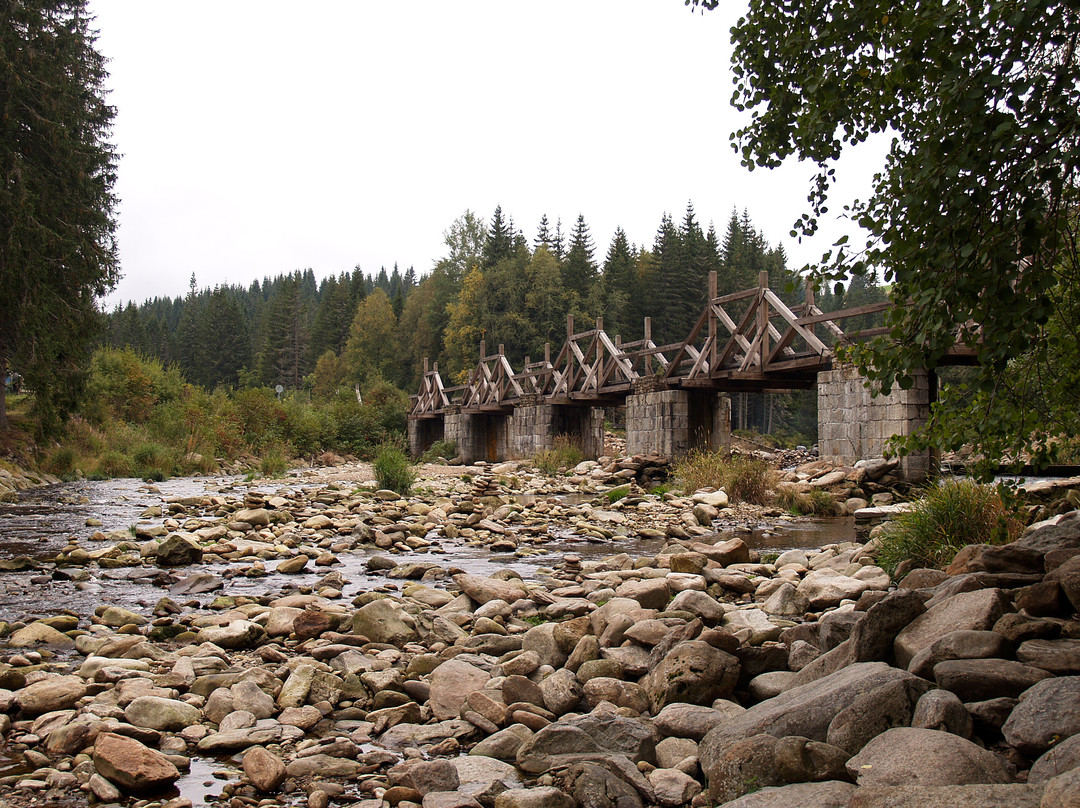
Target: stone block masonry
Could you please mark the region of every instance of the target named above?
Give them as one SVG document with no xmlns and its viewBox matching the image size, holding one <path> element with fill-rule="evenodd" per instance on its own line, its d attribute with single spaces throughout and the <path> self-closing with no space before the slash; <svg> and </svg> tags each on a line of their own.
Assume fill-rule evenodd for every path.
<svg viewBox="0 0 1080 808">
<path fill-rule="evenodd" d="M 666 390 L 637 393 L 626 398 L 627 451 L 628 455 L 655 453 L 674 459 L 685 455 L 693 450 L 717 451 L 730 446 L 730 400 L 728 396 L 707 391 Z"/>
<path fill-rule="evenodd" d="M 462 413 L 456 406 L 445 413 L 440 424 L 419 419 L 409 420 L 410 452 L 417 457 L 433 442 L 433 436 L 457 443 L 459 457 L 466 463 L 512 459 L 527 459 L 541 451 L 553 448 L 557 436 L 566 435 L 571 443 L 581 449 L 586 458 L 594 459 L 603 453 L 603 433 L 604 413 L 602 408 L 543 404 L 527 404 L 507 413 Z"/>
<path fill-rule="evenodd" d="M 888 439 L 895 435 L 903 436 L 912 434 L 927 421 L 936 390 L 936 378 L 931 374 L 924 372 L 916 376 L 914 386 L 906 391 L 895 387 L 888 396 L 874 396 L 857 369 L 850 365 L 818 374 L 818 434 L 821 459 L 848 466 L 860 459 L 884 456 Z M 909 482 L 923 479 L 932 471 L 934 459 L 929 451 L 902 457 L 900 472 Z"/>
</svg>

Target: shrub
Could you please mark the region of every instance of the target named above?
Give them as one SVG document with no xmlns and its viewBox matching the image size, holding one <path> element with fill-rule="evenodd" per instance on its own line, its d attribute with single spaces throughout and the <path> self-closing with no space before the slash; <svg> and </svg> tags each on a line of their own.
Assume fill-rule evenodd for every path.
<svg viewBox="0 0 1080 808">
<path fill-rule="evenodd" d="M 566 469 L 574 467 L 584 460 L 584 454 L 581 449 L 572 443 L 570 437 L 566 435 L 557 435 L 553 441 L 553 448 L 537 453 L 534 457 L 532 462 L 541 472 L 549 476 L 555 475 Z"/>
<path fill-rule="evenodd" d="M 923 497 L 915 502 L 910 510 L 902 513 L 890 523 L 881 537 L 876 557 L 879 565 L 892 575 L 903 561 L 910 560 L 915 567 L 943 568 L 949 564 L 960 549 L 967 544 L 998 544 L 1013 541 L 1019 534 L 1023 524 L 1006 507 L 997 487 L 978 484 L 968 479 L 954 479 L 925 489 Z"/>
<path fill-rule="evenodd" d="M 442 440 L 435 442 L 424 452 L 420 458 L 422 462 L 433 462 L 439 458 L 452 459 L 457 455 L 457 445 L 456 441 L 448 441 Z"/>
<path fill-rule="evenodd" d="M 158 481 L 165 479 L 173 473 L 175 464 L 170 452 L 162 446 L 156 443 L 144 443 L 134 449 L 131 457 L 135 475 L 144 478 L 152 479 Z"/>
<path fill-rule="evenodd" d="M 62 446 L 53 451 L 46 459 L 43 465 L 44 470 L 48 472 L 61 477 L 65 477 L 72 474 L 76 468 L 77 456 L 75 450 L 69 446 Z"/>
<path fill-rule="evenodd" d="M 128 477 L 132 475 L 132 464 L 131 459 L 121 452 L 113 450 L 104 453 L 99 459 L 93 476 L 108 478 Z"/>
<path fill-rule="evenodd" d="M 681 481 L 686 492 L 691 493 L 703 488 L 711 488 L 718 489 L 724 486 L 726 456 L 720 453 L 704 452 L 694 450 L 676 464 L 673 472 L 675 477 Z"/>
<path fill-rule="evenodd" d="M 628 496 L 630 492 L 630 485 L 613 488 L 606 492 L 606 497 L 609 503 L 614 503 Z"/>
<path fill-rule="evenodd" d="M 279 476 L 286 471 L 288 467 L 288 463 L 284 453 L 280 446 L 273 446 L 264 451 L 260 459 L 259 468 L 261 474 L 265 477 L 274 477 Z"/>
<path fill-rule="evenodd" d="M 733 502 L 745 502 L 764 506 L 770 502 L 773 474 L 767 463 L 759 459 L 724 455 L 726 454 L 695 451 L 691 453 L 675 467 L 675 476 L 682 481 L 684 490 L 688 493 L 704 488 L 722 488 Z"/>
<path fill-rule="evenodd" d="M 415 481 L 415 474 L 414 469 L 407 456 L 399 447 L 387 443 L 378 447 L 373 465 L 377 483 L 380 489 L 388 489 L 403 495 L 407 494 Z"/>
<path fill-rule="evenodd" d="M 767 463 L 761 459 L 751 458 L 733 457 L 726 465 L 724 488 L 731 500 L 766 506 L 771 498 L 770 492 L 773 474 Z"/>
<path fill-rule="evenodd" d="M 838 508 L 835 498 L 827 492 L 819 489 L 814 489 L 805 493 L 798 492 L 793 486 L 783 485 L 778 488 L 775 496 L 774 505 L 795 514 L 817 516 L 833 516 L 837 514 Z"/>
</svg>

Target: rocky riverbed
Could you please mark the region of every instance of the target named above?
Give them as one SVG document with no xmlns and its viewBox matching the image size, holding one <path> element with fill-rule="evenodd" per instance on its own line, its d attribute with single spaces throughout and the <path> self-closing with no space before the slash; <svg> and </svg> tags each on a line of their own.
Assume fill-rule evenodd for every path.
<svg viewBox="0 0 1080 808">
<path fill-rule="evenodd" d="M 357 466 L 308 472 L 295 481 L 161 498 L 128 530 L 88 529 L 34 555 L 3 561 L 5 644 L 0 663 L 0 803 L 16 806 L 119 804 L 142 808 L 189 805 L 474 808 L 693 806 L 1075 806 L 1080 784 L 1080 516 L 1061 514 L 1008 547 L 968 547 L 948 571 L 914 570 L 896 587 L 873 561 L 874 545 L 845 541 L 769 554 L 751 545 L 783 532 L 787 519 L 777 511 L 729 503 L 722 492 L 653 496 L 637 487 L 659 460 L 641 458 L 586 464 L 553 481 L 522 464 L 428 469 L 410 498 L 364 488 L 370 470 Z M 811 463 L 788 475 L 788 485 L 828 488 L 851 508 L 888 489 L 888 465 L 835 470 Z"/>
</svg>

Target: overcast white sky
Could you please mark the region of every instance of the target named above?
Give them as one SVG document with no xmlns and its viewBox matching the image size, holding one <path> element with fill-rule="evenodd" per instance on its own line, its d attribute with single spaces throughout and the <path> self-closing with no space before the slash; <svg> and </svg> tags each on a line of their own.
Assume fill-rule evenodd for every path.
<svg viewBox="0 0 1080 808">
<path fill-rule="evenodd" d="M 746 209 L 771 243 L 783 242 L 794 265 L 821 256 L 826 238 L 801 247 L 786 235 L 804 209 L 810 166 L 747 172 L 727 141 L 741 118 L 730 106 L 729 30 L 742 4 L 725 2 L 715 13 L 693 13 L 679 0 L 451 0 L 278 2 L 274 0 L 90 0 L 100 33 L 98 47 L 110 61 L 110 102 L 118 108 L 113 138 L 121 157 L 118 185 L 122 280 L 108 303 L 184 294 L 193 271 L 200 287 L 240 282 L 310 267 L 318 278 L 359 266 L 369 274 L 394 264 L 425 274 L 443 253 L 442 232 L 467 208 L 488 219 L 498 203 L 531 242 L 542 213 L 569 230 L 580 211 L 586 217 L 601 260 L 617 225 L 636 243 L 650 245 L 665 210 L 680 220 L 690 200 L 704 226 L 714 220 L 721 235 L 733 206 Z M 850 164 L 848 193 L 863 194 L 875 165 Z"/>
</svg>

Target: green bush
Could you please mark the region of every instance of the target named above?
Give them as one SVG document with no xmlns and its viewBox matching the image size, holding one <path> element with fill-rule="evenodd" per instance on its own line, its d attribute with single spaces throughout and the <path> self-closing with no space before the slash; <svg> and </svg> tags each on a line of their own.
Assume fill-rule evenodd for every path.
<svg viewBox="0 0 1080 808">
<path fill-rule="evenodd" d="M 439 458 L 451 459 L 457 456 L 457 443 L 454 441 L 443 441 L 435 441 L 421 456 L 421 461 L 429 463 L 434 462 Z"/>
<path fill-rule="evenodd" d="M 93 475 L 97 477 L 111 478 L 130 477 L 133 472 L 131 459 L 121 452 L 113 450 L 105 452 L 99 459 Z"/>
<path fill-rule="evenodd" d="M 999 544 L 1015 540 L 1022 528 L 1022 523 L 1006 507 L 997 487 L 978 484 L 968 479 L 947 480 L 925 489 L 922 498 L 914 502 L 911 510 L 903 512 L 889 524 L 880 539 L 876 557 L 878 564 L 893 575 L 901 563 L 909 559 L 915 568 L 945 568 L 960 549 L 967 544 Z"/>
<path fill-rule="evenodd" d="M 131 458 L 135 476 L 158 481 L 164 480 L 174 472 L 175 462 L 169 451 L 158 443 L 144 443 L 135 448 L 132 453 Z"/>
<path fill-rule="evenodd" d="M 717 453 L 694 451 L 676 465 L 674 472 L 676 478 L 682 482 L 684 491 L 688 494 L 703 488 L 723 489 L 733 502 L 745 502 L 764 506 L 770 501 L 774 475 L 766 462 L 762 460 Z"/>
<path fill-rule="evenodd" d="M 377 448 L 373 465 L 377 483 L 379 488 L 394 491 L 402 495 L 407 495 L 415 480 L 415 471 L 406 454 L 397 446 L 385 444 Z"/>
<path fill-rule="evenodd" d="M 260 459 L 259 468 L 261 474 L 265 477 L 277 477 L 284 473 L 288 468 L 288 462 L 284 452 L 280 446 L 273 446 L 265 450 Z"/>
<path fill-rule="evenodd" d="M 838 507 L 835 497 L 823 490 L 815 489 L 805 493 L 800 493 L 792 486 L 781 486 L 776 493 L 774 504 L 784 510 L 799 515 L 822 516 L 835 516 L 838 512 Z"/>
<path fill-rule="evenodd" d="M 557 435 L 553 441 L 553 448 L 539 452 L 533 458 L 533 464 L 543 473 L 549 476 L 553 476 L 577 465 L 584 460 L 584 454 L 581 449 L 572 443 L 570 437 L 566 435 Z"/>
<path fill-rule="evenodd" d="M 624 498 L 630 494 L 630 485 L 626 485 L 610 489 L 605 495 L 609 503 L 614 503 Z"/>
<path fill-rule="evenodd" d="M 77 459 L 77 455 L 73 447 L 67 446 L 61 446 L 51 452 L 44 462 L 43 467 L 45 471 L 61 477 L 65 477 L 72 474 L 76 467 Z"/>
</svg>

